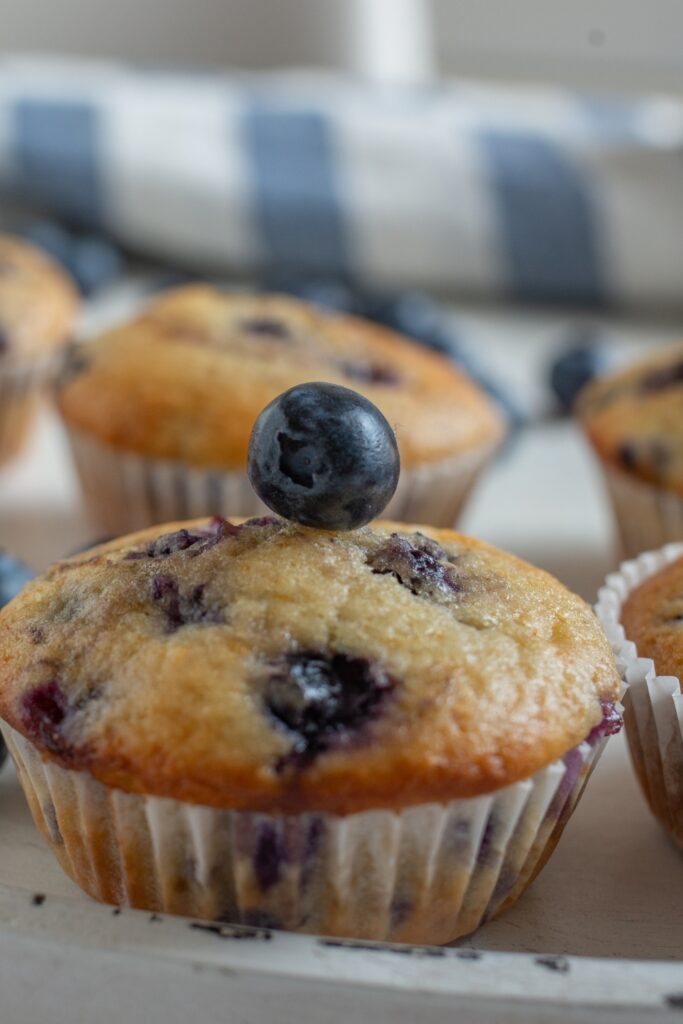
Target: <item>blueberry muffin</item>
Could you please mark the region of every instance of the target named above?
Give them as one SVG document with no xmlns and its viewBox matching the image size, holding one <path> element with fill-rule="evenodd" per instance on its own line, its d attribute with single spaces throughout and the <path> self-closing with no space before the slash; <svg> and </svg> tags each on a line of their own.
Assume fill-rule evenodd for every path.
<svg viewBox="0 0 683 1024">
<path fill-rule="evenodd" d="M 669 541 L 683 539 L 683 345 L 677 345 L 658 353 L 635 365 L 593 381 L 580 396 L 578 410 L 583 427 L 601 463 L 610 492 L 625 553 L 630 556 L 644 550 L 656 548 Z"/>
<path fill-rule="evenodd" d="M 473 481 L 502 438 L 502 420 L 487 396 L 442 357 L 377 325 L 353 317 L 327 314 L 308 304 L 285 296 L 225 293 L 201 284 L 170 291 L 151 303 L 136 319 L 103 335 L 69 356 L 57 401 L 70 436 L 86 499 L 101 529 L 112 533 L 139 528 L 168 519 L 217 513 L 252 515 L 265 511 L 251 490 L 245 471 L 248 437 L 260 409 L 285 389 L 304 381 L 324 381 L 356 388 L 378 405 L 396 431 L 403 467 L 402 479 L 389 513 L 398 518 L 422 520 L 451 526 Z"/>
<path fill-rule="evenodd" d="M 56 349 L 67 339 L 73 324 L 77 306 L 76 293 L 65 273 L 40 251 L 16 238 L 0 234 L 0 462 L 7 461 L 19 451 L 32 421 L 40 391 Z"/>
<path fill-rule="evenodd" d="M 634 765 L 651 810 L 677 844 L 683 849 L 683 703 L 680 680 L 683 675 L 683 550 L 677 544 L 675 548 L 645 559 L 635 577 L 637 584 L 628 594 L 621 607 L 620 620 L 625 640 L 635 645 L 637 655 L 631 652 L 627 659 L 629 666 L 635 666 L 626 700 L 627 735 Z M 636 658 L 651 660 L 652 666 L 643 670 L 643 662 L 636 662 Z"/>
<path fill-rule="evenodd" d="M 2 727 L 37 824 L 67 873 L 96 899 L 200 917 L 346 936 L 441 943 L 468 932 L 512 903 L 528 885 L 556 842 L 609 732 L 618 727 L 618 677 L 608 644 L 590 608 L 550 576 L 502 552 L 452 531 L 382 522 L 346 533 L 316 530 L 269 516 L 238 522 L 217 518 L 148 529 L 56 564 L 0 613 L 0 712 Z"/>
</svg>

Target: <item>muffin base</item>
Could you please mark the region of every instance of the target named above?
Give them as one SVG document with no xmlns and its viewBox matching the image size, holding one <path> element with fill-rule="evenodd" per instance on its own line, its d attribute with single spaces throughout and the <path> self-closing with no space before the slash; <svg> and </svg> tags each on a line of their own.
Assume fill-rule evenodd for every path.
<svg viewBox="0 0 683 1024">
<path fill-rule="evenodd" d="M 483 797 L 412 806 L 400 812 L 372 811 L 342 817 L 314 812 L 290 816 L 222 810 L 107 788 L 86 772 L 71 771 L 42 759 L 35 746 L 5 723 L 0 724 L 36 823 L 67 874 L 92 897 L 105 902 L 217 921 L 232 922 L 334 936 L 412 943 L 444 944 L 468 933 L 515 902 L 537 874 L 554 848 L 604 747 L 605 738 L 584 742 L 531 778 Z"/>
<path fill-rule="evenodd" d="M 193 468 L 179 461 L 156 459 L 120 451 L 67 427 L 73 456 L 90 516 L 99 531 L 116 535 L 131 532 L 160 523 L 210 515 L 239 516 L 246 517 L 262 515 L 269 511 L 254 492 L 245 472 Z M 490 443 L 454 457 L 402 471 L 396 493 L 384 512 L 385 518 L 449 527 L 455 522 L 478 475 L 491 460 L 498 446 Z"/>
<path fill-rule="evenodd" d="M 665 545 L 661 550 L 643 553 L 636 559 L 622 563 L 619 571 L 610 575 L 599 593 L 596 610 L 614 650 L 618 666 L 627 688 L 623 701 L 625 727 L 632 761 L 642 789 L 652 812 L 679 848 L 683 851 L 683 694 L 680 680 L 672 676 L 658 676 L 652 659 L 639 657 L 635 644 L 628 640 L 620 620 L 622 607 L 629 594 L 648 578 L 683 555 L 683 543 Z"/>
<path fill-rule="evenodd" d="M 667 490 L 649 482 L 642 480 L 603 463 L 604 473 L 619 533 L 623 554 L 631 559 L 643 551 L 649 551 L 674 541 L 683 540 L 683 497 L 671 490 Z"/>
<path fill-rule="evenodd" d="M 0 368 L 0 464 L 7 462 L 18 454 L 22 448 L 35 418 L 47 373 L 46 365 L 41 364 Z"/>
</svg>

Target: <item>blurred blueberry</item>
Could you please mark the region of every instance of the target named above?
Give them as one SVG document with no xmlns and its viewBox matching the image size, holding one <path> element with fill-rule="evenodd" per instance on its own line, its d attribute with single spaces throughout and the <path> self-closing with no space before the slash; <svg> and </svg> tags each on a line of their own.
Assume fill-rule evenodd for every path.
<svg viewBox="0 0 683 1024">
<path fill-rule="evenodd" d="M 273 271 L 267 277 L 265 283 L 266 290 L 283 292 L 293 296 L 339 313 L 360 313 L 357 296 L 342 280 L 332 279 L 304 277 L 297 274 L 284 271 Z"/>
<path fill-rule="evenodd" d="M 550 387 L 562 411 L 567 414 L 571 412 L 578 394 L 585 384 L 608 368 L 609 360 L 604 348 L 599 342 L 597 329 L 585 328 L 578 335 L 578 340 L 568 347 L 564 348 L 549 366 L 549 381 Z"/>
<path fill-rule="evenodd" d="M 4 551 L 0 550 L 0 607 L 4 606 L 18 594 L 23 587 L 34 575 L 27 567 Z M 5 744 L 0 735 L 0 768 L 2 767 L 7 755 Z"/>
<path fill-rule="evenodd" d="M 28 567 L 4 551 L 0 550 L 0 607 L 2 607 L 15 597 L 27 582 L 35 575 Z"/>
<path fill-rule="evenodd" d="M 23 227 L 20 233 L 27 240 L 40 247 L 57 261 L 70 273 L 82 293 L 87 296 L 113 281 L 121 274 L 123 267 L 123 260 L 120 252 L 114 244 L 104 237 L 95 235 L 78 235 L 69 231 L 59 223 L 52 221 L 40 220 L 31 222 Z"/>
<path fill-rule="evenodd" d="M 75 241 L 70 261 L 67 265 L 83 294 L 88 296 L 114 281 L 121 275 L 123 268 L 123 259 L 119 250 L 107 238 L 86 234 Z"/>
<path fill-rule="evenodd" d="M 74 239 L 70 232 L 57 222 L 44 220 L 39 220 L 28 223 L 19 231 L 20 235 L 30 242 L 42 249 L 65 268 L 69 267 L 72 257 L 74 245 Z"/>
</svg>

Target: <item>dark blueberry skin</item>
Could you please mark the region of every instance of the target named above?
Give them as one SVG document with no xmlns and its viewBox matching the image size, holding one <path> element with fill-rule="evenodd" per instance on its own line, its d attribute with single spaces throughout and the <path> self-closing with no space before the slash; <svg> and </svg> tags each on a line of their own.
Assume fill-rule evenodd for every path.
<svg viewBox="0 0 683 1024">
<path fill-rule="evenodd" d="M 195 624 L 215 624 L 221 621 L 218 611 L 208 604 L 204 585 L 198 585 L 188 593 L 181 592 L 177 580 L 168 574 L 158 574 L 152 578 L 150 586 L 151 597 L 164 614 L 167 632 L 174 633 L 183 626 Z"/>
<path fill-rule="evenodd" d="M 268 507 L 285 518 L 312 527 L 331 530 L 351 530 L 359 528 L 380 514 L 394 493 L 399 479 L 400 461 L 396 440 L 388 421 L 371 402 L 350 389 L 327 383 L 310 383 L 297 386 L 283 393 L 264 409 L 255 423 L 249 443 L 248 473 L 255 491 Z"/>
<path fill-rule="evenodd" d="M 149 542 L 144 548 L 131 550 L 126 556 L 126 560 L 153 559 L 165 558 L 178 553 L 188 551 L 191 556 L 200 554 L 214 546 L 228 536 L 236 536 L 243 527 L 236 526 L 221 517 L 216 516 L 209 525 L 196 533 L 192 533 L 184 528 L 172 533 L 162 535 Z"/>
<path fill-rule="evenodd" d="M 677 386 L 683 384 L 683 359 L 673 364 L 661 367 L 653 371 L 640 380 L 639 390 L 645 393 L 655 392 Z"/>
<path fill-rule="evenodd" d="M 263 698 L 266 708 L 294 737 L 292 752 L 277 766 L 281 770 L 288 767 L 303 768 L 336 742 L 342 741 L 358 731 L 377 714 L 384 699 L 396 684 L 381 667 L 367 660 L 342 654 L 326 655 L 314 652 L 303 652 L 292 655 L 280 665 L 274 667 L 264 689 Z"/>
<path fill-rule="evenodd" d="M 56 680 L 50 680 L 26 692 L 21 700 L 21 718 L 28 734 L 52 753 L 63 753 L 63 740 L 61 730 L 68 709 L 66 696 Z"/>
<path fill-rule="evenodd" d="M 608 365 L 604 349 L 594 342 L 588 339 L 586 341 L 575 345 L 563 351 L 555 360 L 550 369 L 550 385 L 559 405 L 563 412 L 570 413 L 581 390 L 588 382 L 606 370 Z"/>
<path fill-rule="evenodd" d="M 287 326 L 281 321 L 275 318 L 263 317 L 251 318 L 242 322 L 241 326 L 244 331 L 253 335 L 275 340 L 285 341 L 290 338 L 290 332 Z"/>
<path fill-rule="evenodd" d="M 374 574 L 394 576 L 400 584 L 410 590 L 414 595 L 432 598 L 444 597 L 461 592 L 464 588 L 455 566 L 448 563 L 446 552 L 435 542 L 420 533 L 416 533 L 407 538 L 393 533 L 388 541 L 376 550 L 367 560 Z"/>
<path fill-rule="evenodd" d="M 358 362 L 345 362 L 340 364 L 340 368 L 350 379 L 365 383 L 386 386 L 396 386 L 400 381 L 400 375 L 391 367 L 383 365 Z"/>
</svg>

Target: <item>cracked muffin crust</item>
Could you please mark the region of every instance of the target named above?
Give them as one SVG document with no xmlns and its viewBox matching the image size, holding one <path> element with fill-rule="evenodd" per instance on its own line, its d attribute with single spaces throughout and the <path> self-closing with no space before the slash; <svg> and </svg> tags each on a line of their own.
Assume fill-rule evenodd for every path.
<svg viewBox="0 0 683 1024">
<path fill-rule="evenodd" d="M 636 364 L 593 381 L 581 394 L 578 405 L 578 413 L 590 441 L 602 459 L 609 465 L 629 475 L 683 495 L 683 343 L 663 350 Z"/>
<path fill-rule="evenodd" d="M 351 387 L 375 402 L 395 429 L 404 467 L 438 461 L 499 440 L 503 433 L 502 420 L 487 396 L 443 358 L 386 329 L 354 317 L 327 314 L 302 301 L 280 295 L 230 294 L 202 284 L 173 289 L 151 303 L 136 319 L 103 335 L 79 350 L 77 359 L 66 368 L 58 399 L 61 412 L 70 427 L 114 448 L 160 459 L 182 460 L 193 466 L 241 470 L 245 465 L 249 434 L 260 410 L 279 394 L 298 383 L 321 380 Z"/>
<path fill-rule="evenodd" d="M 596 730 L 611 731 L 620 684 L 609 646 L 590 608 L 547 574 L 484 544 L 453 532 L 381 522 L 345 535 L 313 530 L 266 517 L 236 524 L 220 519 L 157 527 L 57 563 L 0 613 L 0 716 L 32 742 L 46 759 L 87 772 L 109 786 L 223 808 L 280 812 L 318 811 L 345 814 L 372 808 L 396 808 L 487 793 L 527 777 L 570 750 Z"/>
</svg>

